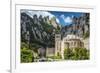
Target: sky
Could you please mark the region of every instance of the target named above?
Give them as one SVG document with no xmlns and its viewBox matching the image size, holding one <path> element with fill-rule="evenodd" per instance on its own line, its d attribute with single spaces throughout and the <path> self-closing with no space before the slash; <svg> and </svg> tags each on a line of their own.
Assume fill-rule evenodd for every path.
<svg viewBox="0 0 100 73">
<path fill-rule="evenodd" d="M 58 12 L 50 11 L 50 13 L 54 15 L 57 19 L 57 22 L 61 24 L 63 26 L 69 25 L 73 22 L 72 21 L 73 16 L 78 17 L 79 17 L 84 13 L 74 12 Z"/>
<path fill-rule="evenodd" d="M 51 17 L 56 17 L 56 22 L 62 25 L 63 26 L 69 25 L 73 22 L 72 21 L 73 16 L 78 17 L 79 17 L 84 13 L 76 12 L 68 12 L 54 11 L 42 11 L 38 10 L 38 11 L 33 10 L 29 10 L 23 9 L 25 10 L 21 10 L 21 12 L 25 12 L 31 17 L 33 17 L 34 13 L 35 14 L 39 17 L 41 15 L 43 16 L 41 17 L 49 16 L 49 19 L 53 18 Z"/>
</svg>

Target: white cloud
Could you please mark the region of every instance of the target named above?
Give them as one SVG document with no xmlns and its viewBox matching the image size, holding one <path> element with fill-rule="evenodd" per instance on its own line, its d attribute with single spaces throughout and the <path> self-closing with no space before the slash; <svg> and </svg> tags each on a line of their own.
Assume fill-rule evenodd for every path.
<svg viewBox="0 0 100 73">
<path fill-rule="evenodd" d="M 64 19 L 65 23 L 69 23 L 68 24 L 72 23 L 72 18 L 68 16 L 69 17 L 67 17 Z"/>
<path fill-rule="evenodd" d="M 72 23 L 72 17 L 69 16 L 65 17 L 65 15 L 61 15 L 60 17 L 64 20 L 64 22 L 68 24 Z"/>
</svg>

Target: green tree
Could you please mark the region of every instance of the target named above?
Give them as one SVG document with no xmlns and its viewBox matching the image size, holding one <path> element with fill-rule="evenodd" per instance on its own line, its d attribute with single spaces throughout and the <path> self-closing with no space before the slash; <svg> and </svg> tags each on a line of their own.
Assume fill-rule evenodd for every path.
<svg viewBox="0 0 100 73">
<path fill-rule="evenodd" d="M 32 62 L 34 59 L 33 58 L 33 54 L 32 50 L 29 49 L 29 45 L 26 43 L 22 42 L 21 45 L 21 50 L 20 48 L 21 52 L 21 62 L 24 63 Z"/>
<path fill-rule="evenodd" d="M 72 59 L 74 60 L 78 60 L 79 56 L 79 48 L 74 48 L 73 52 L 73 56 Z"/>
<path fill-rule="evenodd" d="M 24 48 L 22 49 L 21 50 L 21 62 L 24 63 L 32 62 L 33 60 L 33 55 L 32 51 L 25 48 Z"/>
<path fill-rule="evenodd" d="M 73 56 L 72 59 L 75 60 L 84 60 L 89 59 L 89 51 L 85 48 L 75 48 L 73 52 Z"/>
<path fill-rule="evenodd" d="M 68 48 L 64 50 L 64 59 L 70 59 L 73 53 L 71 49 Z"/>
<path fill-rule="evenodd" d="M 73 48 L 73 50 L 71 49 L 65 49 L 64 52 L 64 59 L 71 60 L 85 60 L 89 59 L 90 55 L 89 49 L 88 51 L 86 48 Z"/>
<path fill-rule="evenodd" d="M 23 42 L 21 42 L 21 49 L 26 48 L 28 49 L 29 47 L 29 45 Z"/>
</svg>

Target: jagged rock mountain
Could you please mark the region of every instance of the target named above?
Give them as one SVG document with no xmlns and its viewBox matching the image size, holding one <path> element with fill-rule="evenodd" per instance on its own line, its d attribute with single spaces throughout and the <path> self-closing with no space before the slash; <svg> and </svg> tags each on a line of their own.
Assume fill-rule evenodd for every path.
<svg viewBox="0 0 100 73">
<path fill-rule="evenodd" d="M 42 47 L 40 46 L 45 47 L 50 46 L 50 47 L 54 46 L 54 38 L 55 34 L 54 36 L 55 30 L 57 30 L 58 26 L 60 28 L 58 24 L 56 22 L 54 18 L 51 20 L 49 20 L 49 16 L 45 17 L 42 17 L 41 14 L 38 18 L 37 15 L 33 15 L 33 18 L 28 15 L 27 13 L 23 12 L 21 14 L 21 42 L 25 42 L 31 45 L 31 46 L 39 48 L 39 46 Z"/>
<path fill-rule="evenodd" d="M 90 27 L 89 22 L 89 13 L 86 13 L 81 16 L 79 17 L 73 17 L 73 23 L 69 25 L 65 25 L 67 26 L 62 27 L 61 32 L 62 36 L 66 36 L 68 34 L 74 34 L 79 36 L 80 37 L 85 38 L 89 37 L 90 28 L 89 25 Z"/>
</svg>

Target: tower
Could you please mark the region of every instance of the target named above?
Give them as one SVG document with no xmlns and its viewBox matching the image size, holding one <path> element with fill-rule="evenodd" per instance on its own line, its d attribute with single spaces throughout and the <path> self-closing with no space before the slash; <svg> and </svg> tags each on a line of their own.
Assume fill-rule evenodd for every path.
<svg viewBox="0 0 100 73">
<path fill-rule="evenodd" d="M 59 54 L 57 53 L 61 54 L 61 34 L 55 34 L 55 55 Z"/>
</svg>

